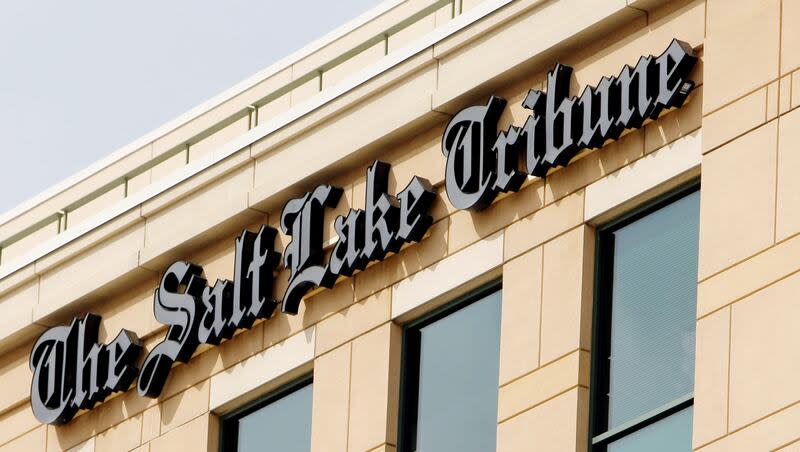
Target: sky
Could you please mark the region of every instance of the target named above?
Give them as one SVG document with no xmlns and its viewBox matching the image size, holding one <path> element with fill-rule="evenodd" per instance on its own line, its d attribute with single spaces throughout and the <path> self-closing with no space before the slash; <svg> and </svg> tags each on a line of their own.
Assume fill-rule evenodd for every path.
<svg viewBox="0 0 800 452">
<path fill-rule="evenodd" d="M 2 164 L 0 183 L 0 213 L 5 212 L 262 69 L 375 6 L 381 0 L 149 0 L 123 1 L 93 0 L 34 0 L 22 1 L 0 0 L 0 153 Z"/>
</svg>

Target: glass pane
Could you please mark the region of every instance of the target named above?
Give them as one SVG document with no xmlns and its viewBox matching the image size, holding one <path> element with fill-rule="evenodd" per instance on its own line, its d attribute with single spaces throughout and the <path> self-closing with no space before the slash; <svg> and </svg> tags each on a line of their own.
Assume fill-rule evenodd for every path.
<svg viewBox="0 0 800 452">
<path fill-rule="evenodd" d="M 500 292 L 499 291 L 421 329 L 419 394 L 416 450 L 422 452 L 483 452 L 495 450 L 499 367 Z"/>
<path fill-rule="evenodd" d="M 618 440 L 608 445 L 607 452 L 639 452 L 643 451 L 654 452 L 691 452 L 692 420 L 693 414 L 692 407 L 689 407 Z"/>
<path fill-rule="evenodd" d="M 265 451 L 286 452 L 306 452 L 310 451 L 311 425 L 312 393 L 312 385 L 308 385 L 287 395 L 240 419 L 238 427 L 238 451 L 243 452 Z"/>
<path fill-rule="evenodd" d="M 699 192 L 695 192 L 614 232 L 614 271 L 612 301 L 608 429 L 613 428 L 688 394 L 693 391 L 699 211 Z"/>
</svg>

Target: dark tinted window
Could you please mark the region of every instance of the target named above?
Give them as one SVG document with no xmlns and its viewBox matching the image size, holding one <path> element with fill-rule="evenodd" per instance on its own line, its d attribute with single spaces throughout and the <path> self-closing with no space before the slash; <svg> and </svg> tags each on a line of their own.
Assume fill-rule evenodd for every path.
<svg viewBox="0 0 800 452">
<path fill-rule="evenodd" d="M 496 439 L 501 295 L 499 290 L 493 290 L 489 293 L 484 292 L 457 306 L 457 310 L 449 309 L 406 328 L 405 335 L 406 371 L 404 381 L 404 405 L 402 450 L 425 452 L 483 452 L 495 450 Z"/>
<path fill-rule="evenodd" d="M 306 452 L 310 451 L 312 395 L 312 385 L 309 378 L 293 384 L 249 406 L 222 419 L 222 443 L 224 452 L 254 452 L 258 451 L 271 452 Z"/>
<path fill-rule="evenodd" d="M 629 218 L 602 229 L 598 235 L 600 240 L 597 335 L 595 373 L 594 410 L 594 450 L 622 451 L 634 450 L 691 450 L 692 401 L 694 369 L 699 211 L 699 190 L 689 190 L 675 195 Z"/>
</svg>

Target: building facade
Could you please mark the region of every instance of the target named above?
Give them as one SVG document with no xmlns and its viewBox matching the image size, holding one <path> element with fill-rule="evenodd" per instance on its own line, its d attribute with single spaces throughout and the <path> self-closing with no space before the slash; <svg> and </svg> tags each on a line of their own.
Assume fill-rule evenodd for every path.
<svg viewBox="0 0 800 452">
<path fill-rule="evenodd" d="M 0 217 L 0 450 L 150 451 L 199 450 L 360 451 L 800 451 L 800 179 L 800 153 L 792 137 L 799 133 L 800 3 L 780 0 L 391 0 Z"/>
</svg>

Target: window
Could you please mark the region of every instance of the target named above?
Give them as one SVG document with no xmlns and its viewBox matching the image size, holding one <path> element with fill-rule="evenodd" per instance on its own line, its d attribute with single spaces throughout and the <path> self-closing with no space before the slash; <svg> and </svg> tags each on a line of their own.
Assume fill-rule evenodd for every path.
<svg viewBox="0 0 800 452">
<path fill-rule="evenodd" d="M 695 186 L 669 195 L 647 208 L 619 220 L 598 230 L 598 255 L 593 364 L 591 433 L 592 450 L 614 452 L 642 451 L 691 451 L 695 337 L 699 211 L 699 192 Z"/>
<path fill-rule="evenodd" d="M 501 295 L 499 285 L 495 284 L 407 326 L 404 331 L 403 374 L 401 393 L 401 431 L 398 450 L 425 452 L 483 452 L 495 450 L 496 438 L 499 365 Z"/>
<path fill-rule="evenodd" d="M 221 420 L 221 448 L 223 452 L 251 452 L 255 451 L 306 452 L 310 451 L 311 434 L 312 385 L 310 376 L 291 384 L 261 399 L 225 416 Z"/>
</svg>

